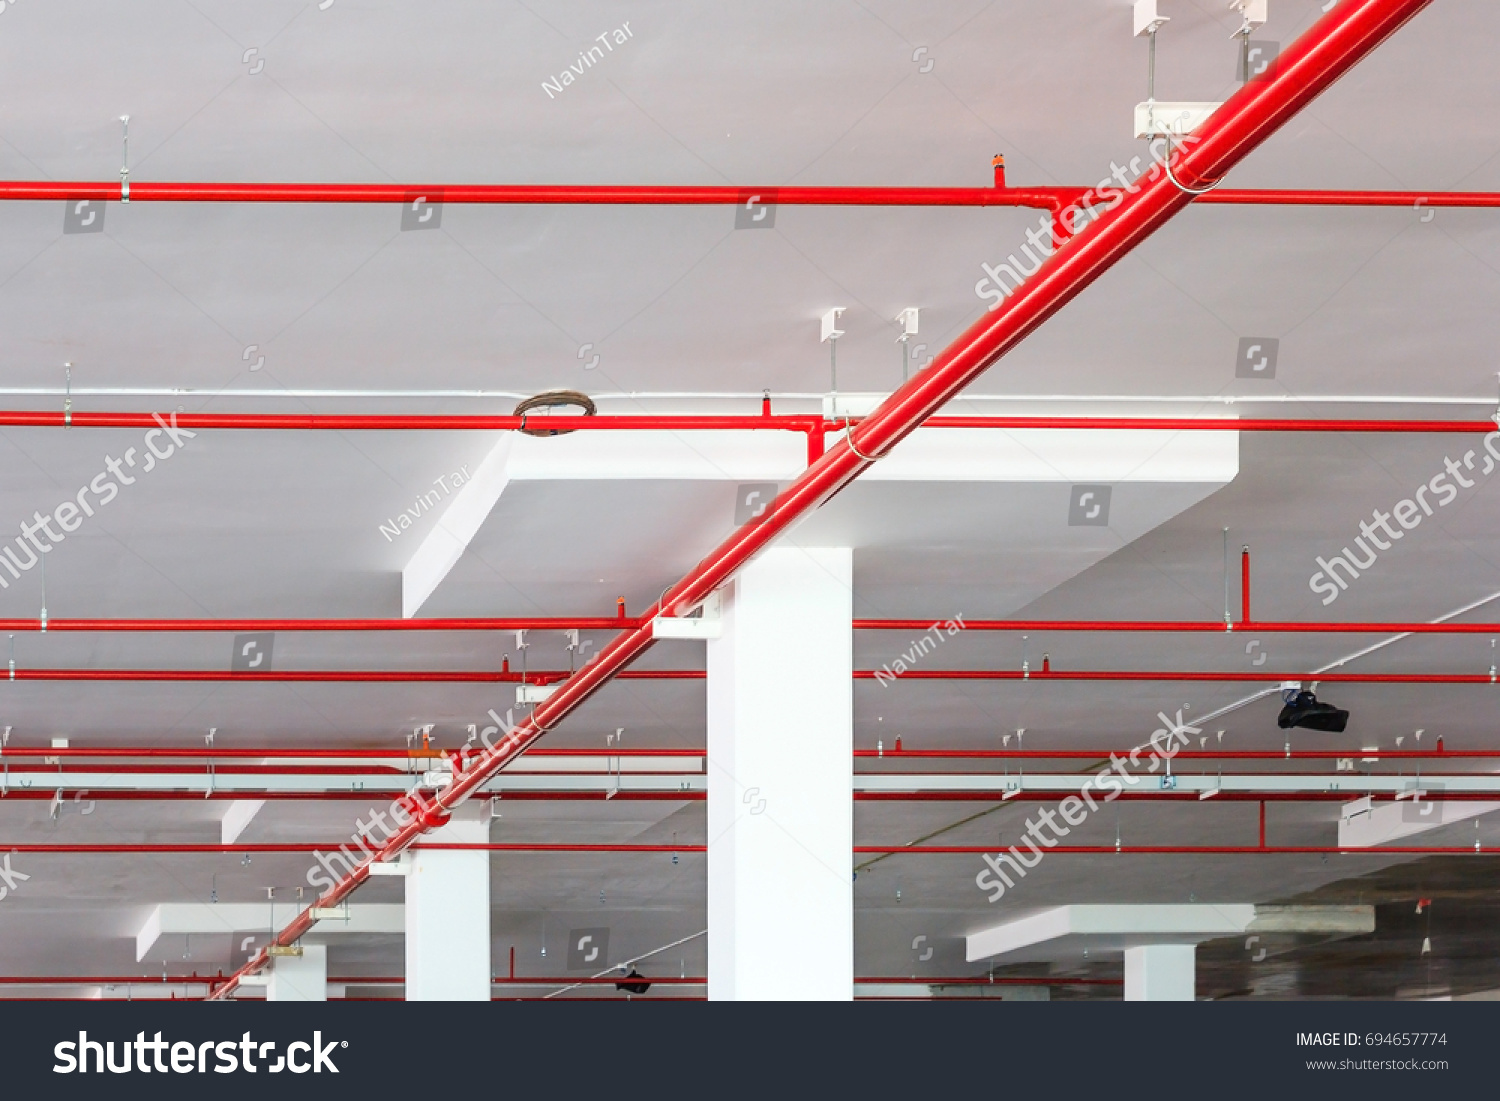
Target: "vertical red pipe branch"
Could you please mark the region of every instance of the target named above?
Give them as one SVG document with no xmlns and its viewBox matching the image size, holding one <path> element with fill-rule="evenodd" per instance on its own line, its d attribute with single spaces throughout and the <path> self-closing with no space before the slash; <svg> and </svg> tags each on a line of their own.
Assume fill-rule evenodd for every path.
<svg viewBox="0 0 1500 1101">
<path fill-rule="evenodd" d="M 1251 592 L 1250 549 L 1246 544 L 1242 549 L 1242 625 L 1249 625 L 1251 621 Z"/>
</svg>

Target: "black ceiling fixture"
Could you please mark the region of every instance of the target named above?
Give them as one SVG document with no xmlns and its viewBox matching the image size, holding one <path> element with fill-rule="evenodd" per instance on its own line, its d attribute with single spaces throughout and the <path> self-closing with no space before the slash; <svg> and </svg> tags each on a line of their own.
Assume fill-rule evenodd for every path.
<svg viewBox="0 0 1500 1101">
<path fill-rule="evenodd" d="M 1319 702 L 1312 691 L 1289 689 L 1283 693 L 1284 706 L 1278 717 L 1278 726 L 1284 729 L 1303 727 L 1319 731 L 1342 733 L 1346 728 L 1350 712 L 1335 707 L 1330 704 Z"/>
<path fill-rule="evenodd" d="M 615 984 L 618 990 L 637 995 L 646 993 L 650 987 L 650 982 L 645 980 L 636 969 L 632 968 L 629 974 Z"/>
</svg>

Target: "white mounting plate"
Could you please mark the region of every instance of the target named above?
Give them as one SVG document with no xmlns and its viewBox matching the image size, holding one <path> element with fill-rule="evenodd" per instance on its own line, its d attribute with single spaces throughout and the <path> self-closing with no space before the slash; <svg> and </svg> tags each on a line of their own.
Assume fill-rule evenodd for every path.
<svg viewBox="0 0 1500 1101">
<path fill-rule="evenodd" d="M 1134 9 L 1134 35 L 1138 37 L 1146 34 L 1155 33 L 1170 17 L 1161 16 L 1157 11 L 1158 0 L 1135 0 Z"/>
<path fill-rule="evenodd" d="M 660 639 L 681 639 L 700 640 L 715 639 L 722 636 L 723 626 L 722 620 L 716 618 L 696 617 L 692 618 L 659 616 L 652 620 L 653 637 Z"/>
<path fill-rule="evenodd" d="M 556 691 L 557 686 L 521 685 L 517 687 L 517 704 L 538 704 L 543 702 Z"/>
<path fill-rule="evenodd" d="M 1183 136 L 1195 130 L 1222 105 L 1216 102 L 1179 102 L 1147 101 L 1137 105 L 1135 109 L 1135 137 L 1141 139 L 1168 135 Z"/>
</svg>

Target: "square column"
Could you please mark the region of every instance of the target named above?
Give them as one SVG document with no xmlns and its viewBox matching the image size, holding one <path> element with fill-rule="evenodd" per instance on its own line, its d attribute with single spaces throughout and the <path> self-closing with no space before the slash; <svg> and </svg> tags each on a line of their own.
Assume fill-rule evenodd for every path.
<svg viewBox="0 0 1500 1101">
<path fill-rule="evenodd" d="M 723 593 L 723 635 L 707 643 L 708 743 L 708 993 L 710 1000 L 852 1000 L 853 993 L 852 550 L 775 547 L 760 555 Z"/>
<path fill-rule="evenodd" d="M 405 878 L 405 1000 L 426 1001 L 489 1001 L 491 996 L 490 855 L 487 851 L 434 851 L 417 848 L 410 851 L 411 866 Z M 488 843 L 490 821 L 487 807 L 470 803 L 458 808 L 448 824 L 426 836 L 429 843 Z"/>
<path fill-rule="evenodd" d="M 268 973 L 266 996 L 267 1001 L 327 1001 L 327 947 L 321 944 L 307 944 L 302 946 L 303 954 L 299 956 L 278 956 L 273 958 Z"/>
<path fill-rule="evenodd" d="M 1195 997 L 1195 944 L 1156 944 L 1125 948 L 1125 980 L 1124 997 L 1126 1001 L 1193 1001 Z"/>
</svg>

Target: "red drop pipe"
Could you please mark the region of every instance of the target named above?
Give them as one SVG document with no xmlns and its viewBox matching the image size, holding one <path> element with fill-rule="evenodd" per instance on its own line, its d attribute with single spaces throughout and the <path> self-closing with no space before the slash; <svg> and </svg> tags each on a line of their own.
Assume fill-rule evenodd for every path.
<svg viewBox="0 0 1500 1101">
<path fill-rule="evenodd" d="M 1193 197 L 1165 176 L 1146 183 L 1064 243 L 1015 294 L 974 323 L 928 367 L 903 384 L 778 494 L 760 517 L 737 530 L 666 593 L 649 612 L 685 613 L 695 608 L 791 526 L 838 493 L 1182 209 Z M 1243 85 L 1192 135 L 1195 142 L 1176 159 L 1176 177 L 1194 189 L 1215 183 L 1301 109 L 1428 4 L 1432 0 L 1346 0 L 1324 15 L 1280 56 L 1273 77 Z M 621 633 L 526 718 L 498 747 L 485 753 L 385 844 L 382 858 L 400 853 L 428 830 L 439 827 L 507 763 L 556 726 L 655 643 L 651 629 L 642 627 Z M 314 905 L 336 906 L 369 878 L 368 861 L 337 881 Z M 275 945 L 292 945 L 315 924 L 311 906 L 276 935 Z M 264 948 L 214 992 L 215 999 L 231 994 L 241 977 L 261 969 L 270 957 Z"/>
<path fill-rule="evenodd" d="M 1248 546 L 1244 546 L 1242 551 L 1241 572 L 1242 592 L 1241 590 L 1242 606 L 1241 627 L 1248 627 L 1251 622 L 1251 583 L 1250 550 Z"/>
</svg>

